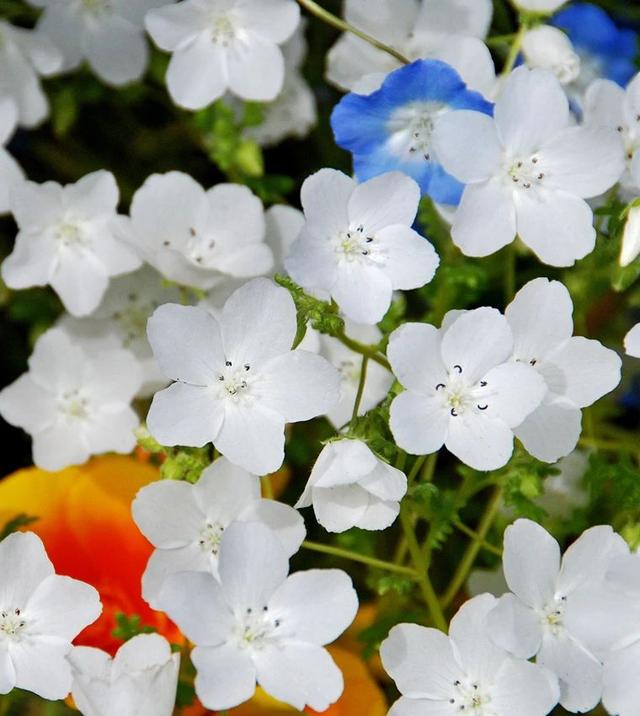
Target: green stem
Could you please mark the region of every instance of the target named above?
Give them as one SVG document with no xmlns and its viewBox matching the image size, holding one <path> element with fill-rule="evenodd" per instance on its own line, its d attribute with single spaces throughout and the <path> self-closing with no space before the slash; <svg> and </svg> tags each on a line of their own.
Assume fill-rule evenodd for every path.
<svg viewBox="0 0 640 716">
<path fill-rule="evenodd" d="M 404 575 L 416 579 L 420 578 L 413 569 L 382 560 L 355 552 L 329 545 L 322 544 L 309 541 L 303 541 L 302 547 L 312 551 L 318 552 L 361 563 L 376 568 Z"/>
<path fill-rule="evenodd" d="M 415 534 L 411 516 L 408 511 L 406 502 L 401 506 L 400 519 L 408 547 L 416 572 L 416 578 L 434 625 L 446 634 L 448 628 L 447 622 L 435 591 L 428 575 L 428 566 L 422 553 Z"/>
<path fill-rule="evenodd" d="M 362 360 L 358 386 L 353 408 L 351 420 L 351 428 L 355 428 L 355 423 L 357 419 L 362 398 L 366 381 L 369 358 L 367 355 L 363 355 Z"/>
<path fill-rule="evenodd" d="M 341 31 L 350 33 L 358 37 L 374 47 L 390 55 L 402 64 L 410 64 L 410 60 L 393 48 L 381 42 L 375 38 L 360 30 L 326 10 L 313 0 L 298 0 L 298 3 L 310 13 L 331 26 Z"/>
<path fill-rule="evenodd" d="M 441 600 L 443 608 L 449 606 L 465 583 L 472 568 L 479 551 L 496 516 L 502 499 L 502 489 L 499 485 L 495 490 L 487 505 L 477 530 L 462 558 Z"/>
<path fill-rule="evenodd" d="M 336 338 L 347 347 L 363 356 L 364 356 L 384 367 L 388 370 L 392 370 L 388 362 L 385 357 L 379 354 L 375 346 L 369 346 L 361 343 L 351 338 L 342 331 L 335 335 Z"/>
<path fill-rule="evenodd" d="M 529 24 L 523 21 L 518 31 L 515 35 L 500 76 L 502 78 L 507 77 L 513 69 L 522 45 L 525 35 L 529 28 Z"/>
<path fill-rule="evenodd" d="M 509 304 L 515 295 L 516 291 L 516 247 L 513 242 L 505 248 L 506 254 L 505 279 L 504 285 L 505 297 L 505 304 Z"/>
<path fill-rule="evenodd" d="M 508 33 L 510 34 L 497 35 L 486 39 L 485 42 L 489 47 L 492 47 L 510 44 L 513 42 L 516 36 L 516 33 Z"/>
<path fill-rule="evenodd" d="M 471 538 L 478 541 L 480 544 L 481 548 L 499 557 L 503 556 L 502 550 L 486 541 L 479 538 L 478 534 L 462 522 L 458 521 L 454 521 L 453 526 Z"/>
<path fill-rule="evenodd" d="M 412 485 L 418 473 L 421 469 L 425 462 L 428 456 L 421 456 L 416 459 L 410 471 L 407 476 L 407 483 L 408 487 Z"/>
</svg>

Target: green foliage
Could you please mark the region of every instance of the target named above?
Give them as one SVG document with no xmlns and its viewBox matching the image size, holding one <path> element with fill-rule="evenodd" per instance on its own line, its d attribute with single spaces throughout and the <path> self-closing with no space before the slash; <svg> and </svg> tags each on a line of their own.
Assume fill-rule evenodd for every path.
<svg viewBox="0 0 640 716">
<path fill-rule="evenodd" d="M 304 337 L 307 323 L 311 323 L 312 327 L 322 333 L 338 337 L 344 330 L 344 321 L 339 314 L 337 305 L 316 298 L 305 293 L 303 289 L 291 279 L 280 275 L 275 275 L 275 281 L 290 292 L 296 306 L 298 323 L 298 330 L 294 344 L 294 348 Z"/>
<path fill-rule="evenodd" d="M 387 574 L 377 578 L 372 576 L 371 580 L 373 588 L 379 596 L 384 596 L 390 593 L 395 593 L 401 596 L 408 596 L 412 594 L 415 588 L 415 582 L 411 578 L 395 574 Z"/>
<path fill-rule="evenodd" d="M 438 487 L 432 483 L 422 483 L 414 486 L 410 491 L 409 498 L 412 502 L 414 511 L 428 523 L 428 531 L 426 543 L 430 548 L 437 549 L 441 547 L 453 530 L 453 523 L 458 519 L 459 513 L 466 503 L 466 498 L 462 492 L 450 489 L 445 489 Z"/>
<path fill-rule="evenodd" d="M 128 641 L 132 638 L 141 634 L 149 634 L 157 631 L 154 627 L 142 625 L 140 615 L 134 615 L 128 616 L 121 612 L 115 614 L 116 627 L 112 630 L 112 636 L 117 639 L 124 641 Z"/>
<path fill-rule="evenodd" d="M 8 521 L 0 531 L 0 542 L 10 534 L 30 525 L 39 520 L 40 517 L 28 515 L 24 513 L 20 513 Z"/>
<path fill-rule="evenodd" d="M 547 514 L 543 508 L 536 504 L 535 499 L 543 493 L 543 479 L 552 474 L 558 474 L 558 471 L 548 464 L 537 460 L 522 450 L 518 450 L 508 465 L 500 471 L 504 489 L 504 500 L 505 506 L 512 509 L 515 517 L 522 517 L 541 522 Z"/>
<path fill-rule="evenodd" d="M 605 511 L 610 510 L 613 518 L 619 523 L 629 519 L 640 518 L 640 470 L 636 463 L 628 453 L 622 453 L 611 455 L 596 452 L 590 456 L 588 469 L 584 477 L 585 483 L 591 491 L 591 504 L 597 505 L 600 518 L 606 520 Z"/>
</svg>

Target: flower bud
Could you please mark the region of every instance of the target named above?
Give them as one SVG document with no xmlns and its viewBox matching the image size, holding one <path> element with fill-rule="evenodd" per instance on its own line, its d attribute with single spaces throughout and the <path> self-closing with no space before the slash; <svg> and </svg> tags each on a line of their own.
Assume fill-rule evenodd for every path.
<svg viewBox="0 0 640 716">
<path fill-rule="evenodd" d="M 547 69 L 554 73 L 562 84 L 567 84 L 573 81 L 578 77 L 580 70 L 580 58 L 576 53 L 570 40 L 563 32 L 554 27 L 543 25 L 526 33 L 522 45 L 522 51 L 526 62 L 529 67 Z"/>
</svg>

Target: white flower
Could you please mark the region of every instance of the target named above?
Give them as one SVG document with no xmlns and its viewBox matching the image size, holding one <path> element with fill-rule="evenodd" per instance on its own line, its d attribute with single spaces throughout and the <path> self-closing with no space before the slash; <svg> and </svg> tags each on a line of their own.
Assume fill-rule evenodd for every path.
<svg viewBox="0 0 640 716">
<path fill-rule="evenodd" d="M 640 323 L 637 323 L 626 335 L 624 341 L 625 352 L 632 357 L 640 358 Z"/>
<path fill-rule="evenodd" d="M 285 68 L 282 52 L 278 46 L 290 38 L 298 25 L 300 17 L 299 6 L 292 0 L 187 0 L 177 4 L 150 11 L 146 17 L 146 28 L 160 49 L 173 53 L 167 70 L 167 83 L 170 95 L 176 104 L 192 110 L 204 108 L 229 91 L 244 100 L 273 101 L 283 88 Z"/>
<path fill-rule="evenodd" d="M 3 148 L 10 140 L 17 122 L 17 109 L 12 99 L 8 98 L 0 99 L 0 215 L 10 211 L 10 195 L 13 189 L 23 178 L 23 172 L 11 154 Z"/>
<path fill-rule="evenodd" d="M 173 0 L 27 0 L 31 5 L 45 9 L 36 27 L 59 48 L 63 56 L 63 71 L 76 69 L 85 58 L 94 73 L 107 84 L 120 86 L 140 79 L 146 70 L 149 52 L 144 33 L 143 20 L 147 11 L 166 4 Z"/>
<path fill-rule="evenodd" d="M 26 127 L 34 127 L 45 119 L 49 111 L 49 104 L 40 84 L 39 75 L 47 77 L 59 71 L 62 65 L 62 57 L 59 50 L 40 32 L 15 26 L 0 20 L 0 99 L 7 98 L 12 100 L 16 106 L 19 125 Z"/>
<path fill-rule="evenodd" d="M 295 506 L 299 508 L 313 506 L 316 518 L 329 532 L 342 532 L 354 527 L 371 530 L 381 530 L 391 526 L 399 513 L 400 501 L 407 491 L 407 481 L 404 473 L 377 458 L 365 443 L 359 440 L 343 439 L 328 444 L 324 447 L 313 468 L 307 486 Z"/>
<path fill-rule="evenodd" d="M 570 711 L 589 711 L 600 701 L 602 690 L 602 664 L 570 628 L 568 622 L 576 617 L 575 612 L 581 608 L 573 600 L 581 588 L 603 578 L 612 555 L 626 551 L 625 543 L 608 525 L 590 528 L 569 548 L 560 561 L 560 548 L 556 540 L 539 525 L 529 520 L 519 519 L 505 531 L 503 565 L 506 581 L 513 593 L 502 596 L 488 618 L 491 636 L 497 643 L 518 657 L 527 659 L 535 655 L 537 664 L 544 666 L 557 675 L 560 681 L 562 706 Z"/>
<path fill-rule="evenodd" d="M 265 212 L 266 235 L 265 239 L 274 256 L 274 273 L 285 273 L 284 261 L 292 246 L 302 230 L 305 223 L 304 214 L 296 208 L 284 205 L 274 205 Z"/>
<path fill-rule="evenodd" d="M 69 312 L 76 316 L 88 315 L 97 308 L 108 286 L 110 277 L 133 271 L 140 266 L 140 261 L 131 249 L 118 239 L 120 217 L 116 214 L 119 192 L 113 175 L 105 171 L 99 171 L 86 176 L 74 184 L 63 187 L 53 181 L 40 185 L 27 181 L 17 187 L 12 197 L 11 210 L 20 229 L 13 252 L 2 263 L 2 277 L 10 288 L 21 289 L 36 286 L 51 285 Z"/>
<path fill-rule="evenodd" d="M 345 18 L 352 25 L 393 47 L 411 60 L 428 58 L 439 59 L 452 65 L 471 89 L 486 93 L 495 79 L 495 72 L 490 53 L 480 38 L 485 38 L 490 25 L 493 9 L 489 0 L 405 0 L 399 3 L 395 0 L 348 0 L 345 4 Z M 327 80 L 341 88 L 368 94 L 378 88 L 384 76 L 401 66 L 399 61 L 349 33 L 344 33 L 327 55 Z"/>
<path fill-rule="evenodd" d="M 177 572 L 196 571 L 218 575 L 218 558 L 223 532 L 234 522 L 260 521 L 272 527 L 288 558 L 299 549 L 305 534 L 304 522 L 296 510 L 282 503 L 261 498 L 259 478 L 232 464 L 222 456 L 205 470 L 194 485 L 184 482 L 169 480 L 154 482 L 139 491 L 132 505 L 133 517 L 140 530 L 156 549 L 150 558 L 142 580 L 142 595 L 153 608 L 158 608 L 157 598 L 166 576 Z"/>
<path fill-rule="evenodd" d="M 442 445 L 468 465 L 479 470 L 493 470 L 507 464 L 513 450 L 513 431 L 540 403 L 546 391 L 544 382 L 531 366 L 513 362 L 506 363 L 513 350 L 513 336 L 506 320 L 496 309 L 481 308 L 462 313 L 459 317 L 451 315 L 440 331 L 430 324 L 406 323 L 391 334 L 387 352 L 393 372 L 406 390 L 393 400 L 390 413 L 390 426 L 398 446 L 412 454 L 428 454 L 439 450 Z"/>
<path fill-rule="evenodd" d="M 569 292 L 560 282 L 539 278 L 529 282 L 517 294 L 504 313 L 514 335 L 514 360 L 533 366 L 545 380 L 548 390 L 542 404 L 514 430 L 528 452 L 540 460 L 551 462 L 569 454 L 576 446 L 581 430 L 581 409 L 590 405 L 617 386 L 621 376 L 621 360 L 615 352 L 602 346 L 598 341 L 573 336 L 573 306 Z"/>
<path fill-rule="evenodd" d="M 159 597 L 162 607 L 190 641 L 197 645 L 190 656 L 197 670 L 195 685 L 197 696 L 207 708 L 218 711 L 233 707 L 251 698 L 258 683 L 269 695 L 302 711 L 306 704 L 317 711 L 323 711 L 340 697 L 343 689 L 343 676 L 323 646 L 335 640 L 353 620 L 358 607 L 358 600 L 350 578 L 341 570 L 309 570 L 288 576 L 288 561 L 280 542 L 270 529 L 260 523 L 235 523 L 226 530 L 221 543 L 219 566 L 220 583 L 210 574 L 187 572 L 169 577 Z"/>
<path fill-rule="evenodd" d="M 148 415 L 148 428 L 162 445 L 184 445 L 200 447 L 211 441 L 232 462 L 255 474 L 261 475 L 279 469 L 284 458 L 284 423 L 303 421 L 327 413 L 338 399 L 339 377 L 336 370 L 322 357 L 300 350 L 290 351 L 297 329 L 296 311 L 290 293 L 266 279 L 254 279 L 233 293 L 226 303 L 219 321 L 202 309 L 168 304 L 159 308 L 149 320 L 148 335 L 155 356 L 164 374 L 177 382 L 155 396 Z"/>
<path fill-rule="evenodd" d="M 149 397 L 156 391 L 166 386 L 168 381 L 163 376 L 153 356 L 146 334 L 147 321 L 154 310 L 164 303 L 181 301 L 179 287 L 164 285 L 162 277 L 151 267 L 145 266 L 135 272 L 112 280 L 101 304 L 91 316 L 86 318 L 74 318 L 65 314 L 58 324 L 76 341 L 91 352 L 98 353 L 110 348 L 124 348 L 132 352 L 140 364 L 144 381 L 137 397 Z"/>
<path fill-rule="evenodd" d="M 640 206 L 635 206 L 630 209 L 627 216 L 623 233 L 621 251 L 619 259 L 619 263 L 623 267 L 630 265 L 640 254 Z M 640 154 L 638 154 L 638 164 L 640 167 Z M 640 174 L 637 181 L 639 187 L 640 185 Z"/>
<path fill-rule="evenodd" d="M 402 696 L 391 708 L 388 716 L 458 716 L 463 713 L 479 716 L 546 716 L 557 703 L 559 691 L 557 681 L 549 671 L 531 663 L 513 658 L 490 641 L 486 625 L 487 613 L 494 607 L 496 600 L 492 595 L 484 594 L 471 599 L 463 605 L 451 622 L 449 636 L 438 630 L 413 624 L 401 624 L 393 628 L 381 647 L 381 655 L 384 667 L 394 680 Z"/>
<path fill-rule="evenodd" d="M 262 203 L 247 187 L 233 184 L 220 184 L 207 191 L 188 175 L 180 172 L 171 172 L 167 174 L 150 176 L 134 196 L 131 207 L 131 242 L 141 253 L 144 259 L 169 279 L 185 285 L 208 289 L 228 278 L 245 279 L 267 273 L 273 266 L 272 252 L 265 243 L 265 223 Z"/>
<path fill-rule="evenodd" d="M 624 170 L 622 142 L 615 130 L 570 126 L 569 104 L 561 85 L 553 74 L 544 70 L 521 67 L 514 71 L 505 83 L 495 106 L 494 118 L 477 112 L 462 110 L 441 116 L 434 133 L 436 152 L 446 171 L 467 184 L 453 222 L 452 235 L 454 242 L 468 256 L 488 256 L 513 241 L 516 235 L 545 263 L 556 266 L 569 266 L 592 251 L 596 242 L 592 209 L 583 199 L 598 196 L 616 183 Z"/>
<path fill-rule="evenodd" d="M 571 42 L 565 33 L 554 27 L 546 25 L 541 25 L 526 32 L 522 44 L 522 52 L 529 68 L 539 68 L 549 70 L 554 74 L 563 85 L 568 84 L 576 80 L 580 72 L 580 57 L 575 51 Z"/>
<path fill-rule="evenodd" d="M 374 324 L 381 320 L 391 304 L 392 291 L 396 289 L 408 290 L 423 286 L 433 278 L 439 259 L 431 244 L 411 228 L 416 215 L 420 198 L 420 188 L 412 179 L 398 172 L 388 173 L 359 185 L 351 178 L 336 170 L 323 169 L 305 180 L 300 193 L 306 220 L 305 226 L 284 264 L 292 278 L 305 288 L 328 291 L 347 317 L 358 323 Z"/>
<path fill-rule="evenodd" d="M 120 647 L 114 658 L 100 649 L 88 647 L 75 647 L 68 657 L 73 675 L 72 695 L 77 709 L 85 716 L 172 716 L 175 706 L 180 657 L 178 653 L 172 654 L 170 645 L 165 638 L 157 634 L 141 634 L 132 638 Z"/>
<path fill-rule="evenodd" d="M 328 359 L 339 371 L 341 379 L 340 400 L 327 414 L 327 418 L 336 429 L 343 427 L 351 418 L 360 380 L 362 367 L 362 356 L 347 347 L 336 338 L 321 334 L 319 338 L 320 344 L 320 353 Z M 385 398 L 393 382 L 393 375 L 384 367 L 373 361 L 368 361 L 366 380 L 357 415 L 363 415 L 376 406 Z M 363 326 L 346 321 L 345 332 L 351 338 L 368 345 L 378 344 L 383 336 L 377 326 Z"/>
<path fill-rule="evenodd" d="M 54 328 L 39 337 L 29 361 L 29 371 L 0 392 L 0 414 L 7 422 L 23 429 L 33 437 L 33 462 L 42 469 L 56 471 L 73 464 L 84 463 L 90 456 L 113 451 L 127 454 L 135 445 L 134 430 L 140 422 L 129 404 L 140 387 L 142 377 L 138 363 L 127 350 L 104 350 L 99 356 L 88 353 L 79 345 L 74 343 L 62 329 Z"/>
<path fill-rule="evenodd" d="M 15 532 L 0 542 L 0 573 L 2 577 L 0 584 L 0 694 L 6 694 L 15 687 L 33 692 L 46 699 L 54 700 L 66 698 L 71 688 L 71 669 L 65 657 L 72 649 L 71 642 L 84 628 L 96 620 L 102 611 L 98 593 L 92 586 L 71 578 L 57 575 L 40 539 L 32 533 Z"/>
</svg>

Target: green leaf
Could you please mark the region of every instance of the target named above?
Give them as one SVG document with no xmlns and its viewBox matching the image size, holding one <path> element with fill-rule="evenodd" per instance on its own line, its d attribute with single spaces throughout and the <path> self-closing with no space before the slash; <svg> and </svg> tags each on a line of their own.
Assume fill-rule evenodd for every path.
<svg viewBox="0 0 640 716">
<path fill-rule="evenodd" d="M 0 531 L 0 542 L 9 535 L 19 530 L 32 524 L 40 519 L 39 517 L 29 515 L 25 513 L 20 513 L 8 521 Z"/>
<path fill-rule="evenodd" d="M 136 614 L 129 616 L 121 612 L 115 614 L 116 626 L 112 632 L 113 637 L 122 641 L 126 641 L 140 634 L 149 634 L 157 631 L 155 627 L 143 625 L 140 616 Z"/>
</svg>

